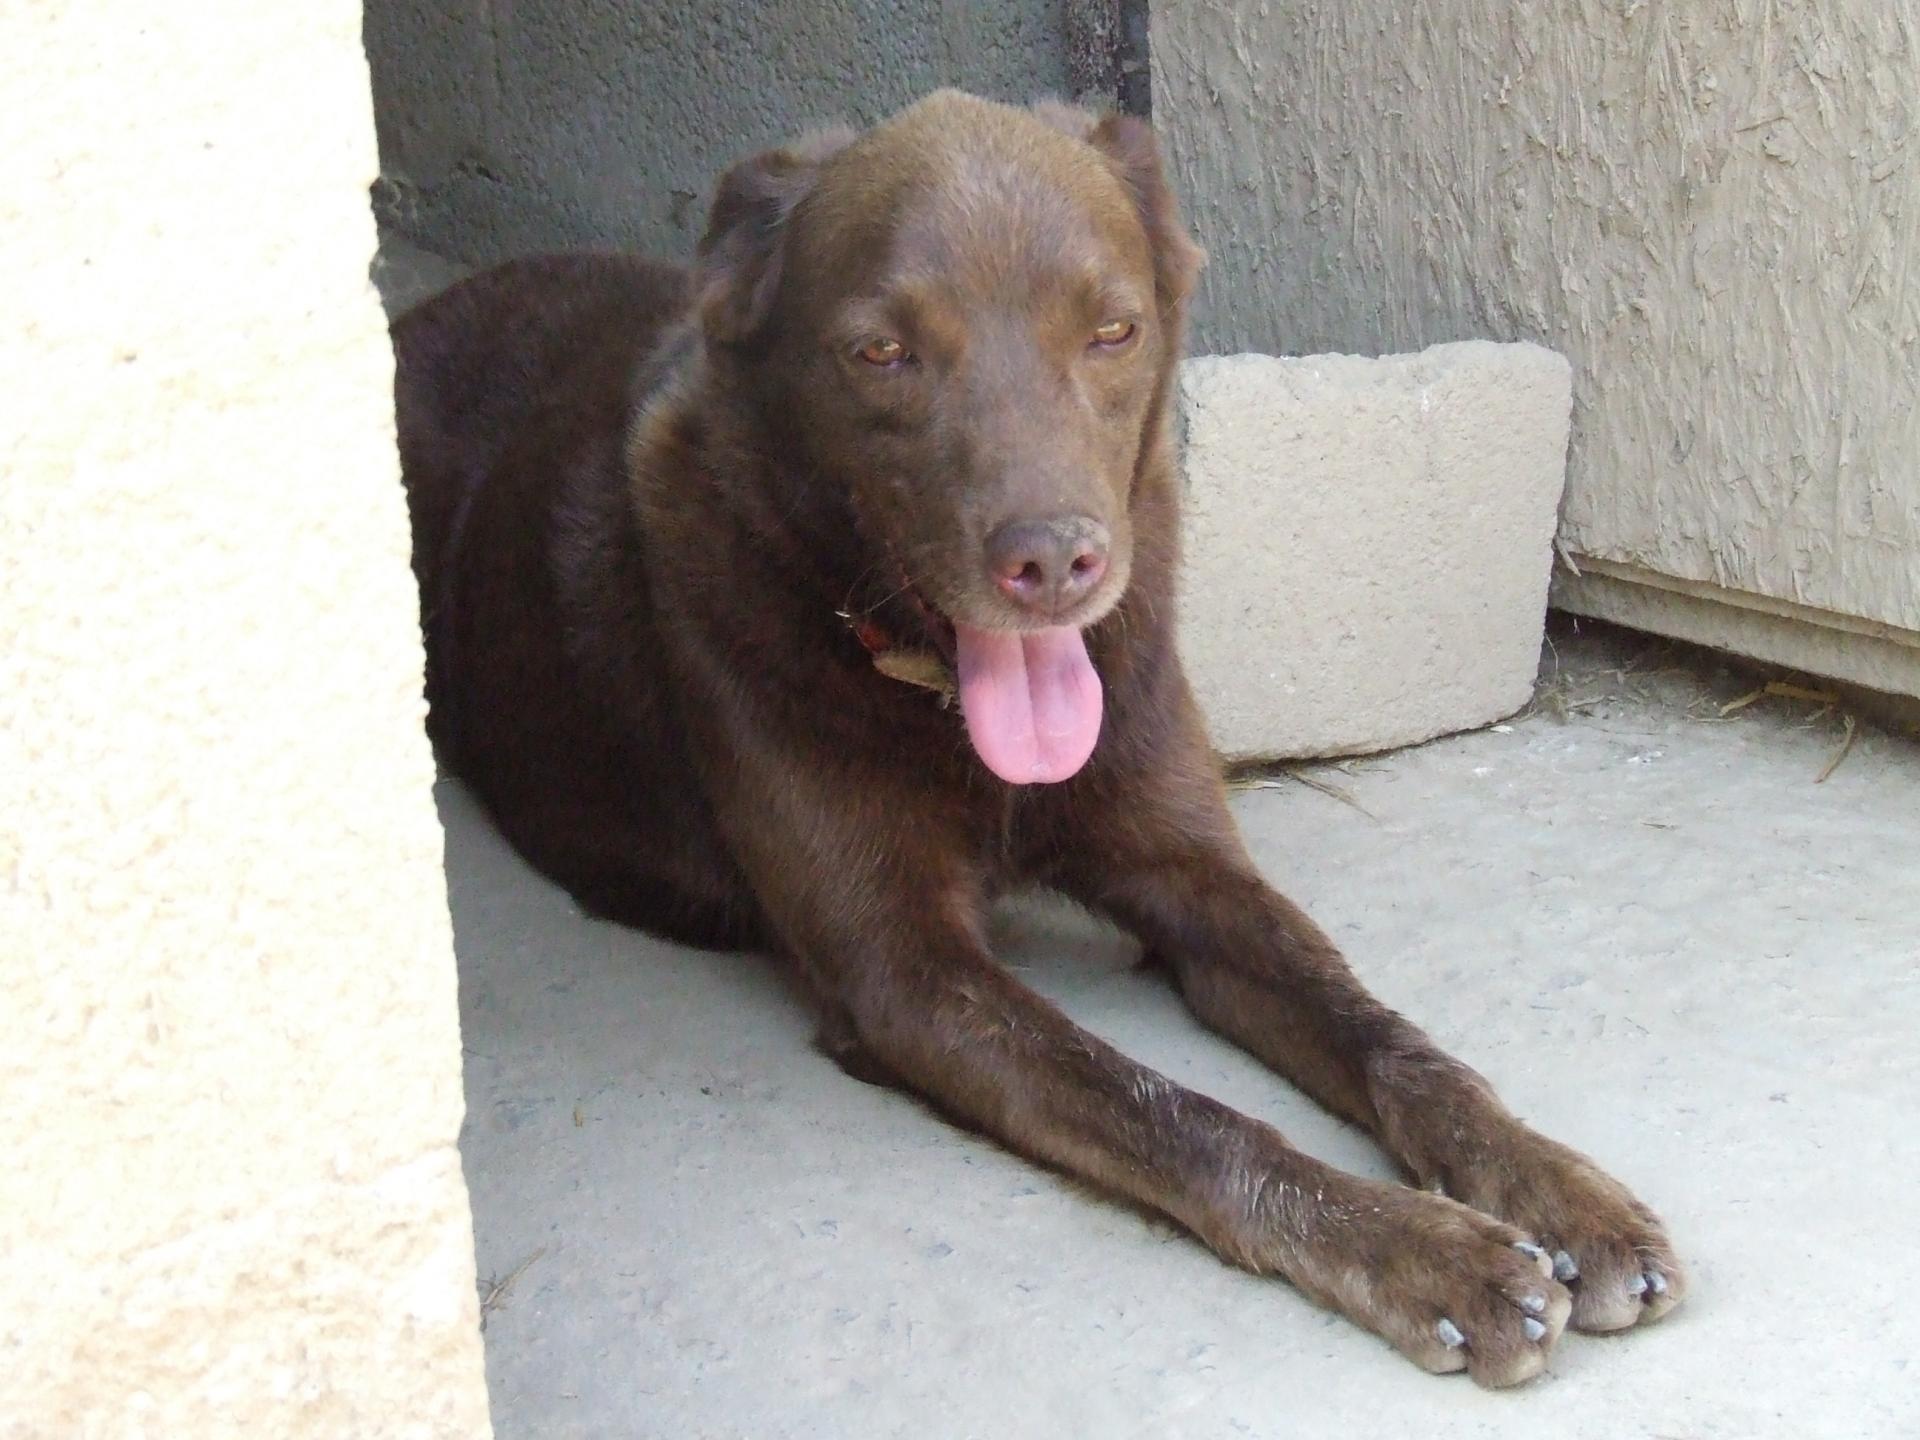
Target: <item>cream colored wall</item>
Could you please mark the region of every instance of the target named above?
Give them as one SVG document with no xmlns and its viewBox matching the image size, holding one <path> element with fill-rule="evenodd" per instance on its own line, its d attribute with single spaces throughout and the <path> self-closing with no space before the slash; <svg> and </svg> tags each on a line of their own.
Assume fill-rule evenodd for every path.
<svg viewBox="0 0 1920 1440">
<path fill-rule="evenodd" d="M 421 655 L 391 428 L 390 359 L 366 268 L 375 237 L 365 195 L 376 168 L 358 5 L 348 0 L 289 6 L 98 2 L 1 10 L 0 389 L 8 412 L 0 500 L 0 1106 L 8 1141 L 0 1191 L 0 1436 L 484 1436 L 488 1429 L 467 1203 L 455 1143 L 462 1107 L 453 957 L 421 699 Z"/>
<path fill-rule="evenodd" d="M 1911 0 L 1707 0 L 1688 5 L 1592 0 L 1533 6 L 1506 0 L 1314 0 L 1282 6 L 1239 0 L 1156 0 L 1154 15 L 1155 120 L 1166 132 L 1198 234 L 1213 256 L 1199 305 L 1198 335 L 1212 349 L 1397 351 L 1468 336 L 1541 340 L 1574 360 L 1576 409 L 1561 545 L 1634 571 L 1717 588 L 1737 606 L 1752 598 L 1896 627 L 1895 645 L 1920 646 L 1920 156 L 1912 139 L 1920 113 L 1920 15 Z"/>
</svg>

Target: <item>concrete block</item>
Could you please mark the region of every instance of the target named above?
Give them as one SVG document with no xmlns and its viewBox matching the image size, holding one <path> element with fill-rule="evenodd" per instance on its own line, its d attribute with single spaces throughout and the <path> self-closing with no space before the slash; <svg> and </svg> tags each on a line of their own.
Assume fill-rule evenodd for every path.
<svg viewBox="0 0 1920 1440">
<path fill-rule="evenodd" d="M 1496 721 L 1527 703 L 1536 671 L 1570 423 L 1570 367 L 1564 357 L 1538 346 L 1475 341 L 1382 358 L 1233 356 L 1192 358 L 1180 373 L 1186 494 L 1181 646 L 1217 750 L 1230 759 L 1362 754 Z"/>
</svg>

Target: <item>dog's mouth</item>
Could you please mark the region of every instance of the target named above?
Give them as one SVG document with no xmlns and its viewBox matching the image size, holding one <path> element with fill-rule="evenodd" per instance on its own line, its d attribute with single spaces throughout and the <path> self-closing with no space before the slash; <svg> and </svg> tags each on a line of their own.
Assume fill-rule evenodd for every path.
<svg viewBox="0 0 1920 1440">
<path fill-rule="evenodd" d="M 1103 686 L 1088 654 L 1083 626 L 1071 624 L 1024 630 L 977 626 L 952 618 L 934 606 L 909 582 L 897 593 L 925 638 L 926 651 L 900 645 L 870 616 L 855 625 L 857 635 L 874 655 L 876 667 L 894 678 L 957 694 L 971 744 L 989 771 L 1010 784 L 1049 784 L 1068 780 L 1087 764 L 1100 734 L 1104 705 Z"/>
</svg>

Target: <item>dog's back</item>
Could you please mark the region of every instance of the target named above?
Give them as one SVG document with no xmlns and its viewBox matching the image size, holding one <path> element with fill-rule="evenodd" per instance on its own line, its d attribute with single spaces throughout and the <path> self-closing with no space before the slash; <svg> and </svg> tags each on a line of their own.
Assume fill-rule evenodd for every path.
<svg viewBox="0 0 1920 1440">
<path fill-rule="evenodd" d="M 621 454 L 637 371 L 686 309 L 686 277 L 679 268 L 630 256 L 527 258 L 477 274 L 402 316 L 394 325 L 398 438 L 414 534 L 413 563 L 421 588 L 430 730 L 443 761 L 470 785 L 520 852 L 591 908 L 696 943 L 740 945 L 760 938 L 692 775 L 670 690 L 649 647 L 651 602 Z"/>
<path fill-rule="evenodd" d="M 395 398 L 399 448 L 415 529 L 415 562 L 431 624 L 447 557 L 441 553 L 483 478 L 511 464 L 511 452 L 535 431 L 547 439 L 556 395 L 571 395 L 575 407 L 625 403 L 616 382 L 685 309 L 686 278 L 679 268 L 619 254 L 523 258 L 480 272 L 408 311 L 391 328 L 396 360 Z"/>
</svg>

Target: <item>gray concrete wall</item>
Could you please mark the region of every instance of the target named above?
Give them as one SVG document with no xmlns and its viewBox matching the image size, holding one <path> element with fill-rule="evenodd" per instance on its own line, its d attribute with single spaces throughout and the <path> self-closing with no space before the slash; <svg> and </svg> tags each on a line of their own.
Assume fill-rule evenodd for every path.
<svg viewBox="0 0 1920 1440">
<path fill-rule="evenodd" d="M 1509 0 L 1314 0 L 1271 6 L 1240 0 L 1156 0 L 1153 13 L 1154 109 L 1201 242 L 1212 252 L 1196 316 L 1201 348 L 1381 353 L 1467 337 L 1540 340 L 1574 360 L 1576 412 L 1560 541 L 1565 550 L 1724 593 L 1874 622 L 1920 643 L 1920 281 L 1914 272 L 1920 169 L 1913 140 L 1920 103 L 1913 6 L 1884 0 L 1709 0 L 1682 6 L 1591 0 L 1532 6 Z"/>
<path fill-rule="evenodd" d="M 686 255 L 697 238 L 713 179 L 732 159 L 824 122 L 868 123 L 945 83 L 1010 101 L 1070 92 L 1068 24 L 1062 0 L 948 0 L 913 7 L 872 0 L 787 3 L 693 0 L 675 5 L 624 0 L 368 0 L 366 22 L 383 177 L 375 198 L 383 222 L 431 251 L 476 262 L 550 248 L 616 245 L 671 256 Z"/>
</svg>

